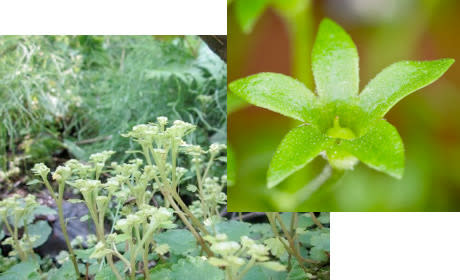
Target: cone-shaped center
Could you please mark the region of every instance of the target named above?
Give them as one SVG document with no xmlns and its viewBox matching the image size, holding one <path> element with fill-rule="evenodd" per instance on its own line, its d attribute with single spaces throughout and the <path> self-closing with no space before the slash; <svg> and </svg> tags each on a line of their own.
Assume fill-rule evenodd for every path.
<svg viewBox="0 0 460 280">
<path fill-rule="evenodd" d="M 333 127 L 328 129 L 327 134 L 329 137 L 343 139 L 350 140 L 356 138 L 356 136 L 351 129 L 345 127 L 341 127 L 339 121 L 339 116 L 335 116 L 333 123 Z"/>
</svg>

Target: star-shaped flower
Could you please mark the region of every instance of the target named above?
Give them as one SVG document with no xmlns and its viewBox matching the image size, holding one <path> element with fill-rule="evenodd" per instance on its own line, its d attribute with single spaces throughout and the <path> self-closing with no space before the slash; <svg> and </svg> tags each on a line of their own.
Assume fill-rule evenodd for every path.
<svg viewBox="0 0 460 280">
<path fill-rule="evenodd" d="M 272 159 L 267 174 L 268 188 L 274 187 L 287 177 L 304 166 L 321 153 L 325 156 L 332 168 L 342 170 L 352 169 L 356 163 L 360 161 L 377 170 L 398 178 L 402 178 L 404 167 L 404 150 L 403 143 L 395 127 L 382 118 L 396 103 L 409 94 L 437 80 L 453 63 L 454 59 L 442 59 L 430 61 L 403 61 L 392 64 L 377 75 L 359 94 L 359 59 L 356 47 L 348 34 L 338 24 L 327 18 L 321 22 L 312 53 L 312 66 L 317 95 L 296 79 L 278 73 L 261 73 L 234 81 L 229 86 L 230 90 L 250 103 L 304 122 L 304 124 L 291 130 L 283 139 Z"/>
</svg>

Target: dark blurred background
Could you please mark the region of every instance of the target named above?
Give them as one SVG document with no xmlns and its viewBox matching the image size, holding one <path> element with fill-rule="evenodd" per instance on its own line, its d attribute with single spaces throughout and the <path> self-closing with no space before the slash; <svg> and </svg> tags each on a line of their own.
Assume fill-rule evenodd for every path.
<svg viewBox="0 0 460 280">
<path fill-rule="evenodd" d="M 386 119 L 398 128 L 405 145 L 406 153 L 405 173 L 402 180 L 397 180 L 359 164 L 354 171 L 347 173 L 323 200 L 300 206 L 297 210 L 310 211 L 458 211 L 460 207 L 460 81 L 460 41 L 459 36 L 460 16 L 460 2 L 451 0 L 438 1 L 428 0 L 331 0 L 327 1 L 300 1 L 307 5 L 302 12 L 301 22 L 305 23 L 304 45 L 306 52 L 305 65 L 310 68 L 309 58 L 314 37 L 321 18 L 328 17 L 339 23 L 353 38 L 360 56 L 360 90 L 384 67 L 401 60 L 425 60 L 449 57 L 457 60 L 442 78 L 433 84 L 405 98 L 386 115 Z M 291 120 L 270 111 L 242 104 L 229 93 L 228 139 L 236 158 L 236 183 L 228 189 L 228 211 L 279 211 L 279 199 L 294 191 L 298 182 L 306 182 L 320 171 L 323 159 L 317 159 L 293 178 L 274 190 L 268 190 L 265 185 L 266 170 L 273 153 L 283 137 L 294 124 Z M 229 4 L 228 17 L 228 82 L 254 73 L 272 71 L 296 76 L 313 90 L 311 72 L 302 77 L 294 71 L 299 68 L 292 56 L 294 39 L 298 37 L 292 24 L 278 8 L 267 3 L 250 31 L 243 32 L 236 10 L 239 0 Z"/>
</svg>

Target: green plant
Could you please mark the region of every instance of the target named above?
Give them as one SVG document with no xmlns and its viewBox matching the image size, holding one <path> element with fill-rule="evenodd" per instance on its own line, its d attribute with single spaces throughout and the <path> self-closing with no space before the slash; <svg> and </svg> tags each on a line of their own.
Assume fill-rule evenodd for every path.
<svg viewBox="0 0 460 280">
<path fill-rule="evenodd" d="M 34 254 L 33 249 L 43 244 L 47 239 L 51 232 L 51 227 L 44 221 L 35 221 L 35 216 L 46 214 L 55 214 L 54 210 L 39 204 L 36 200 L 35 196 L 29 195 L 23 198 L 16 194 L 4 199 L 0 203 L 0 212 L 1 226 L 0 234 L 3 239 L 4 236 L 3 225 L 6 229 L 9 236 L 1 243 L 5 245 L 10 245 L 13 249 L 9 252 L 9 256 L 17 256 L 22 261 L 36 261 L 37 256 Z"/>
<path fill-rule="evenodd" d="M 226 218 L 221 213 L 226 200 L 225 189 L 227 176 L 215 177 L 213 171 L 213 166 L 225 163 L 225 145 L 213 144 L 207 149 L 186 143 L 184 139 L 196 129 L 194 125 L 181 121 L 175 121 L 170 126 L 166 117 L 159 117 L 155 123 L 137 125 L 124 135 L 139 144 L 130 156 L 140 154 L 144 159 L 135 158 L 126 163 L 109 162 L 112 150 L 93 154 L 86 163 L 71 159 L 52 173 L 53 182 L 48 181 L 49 168 L 42 164 L 37 164 L 33 170 L 43 181 L 56 201 L 61 214 L 64 189 L 70 187 L 81 195 L 81 199 L 67 200 L 73 203 L 85 203 L 89 211 L 89 216 L 80 219 L 89 219 L 95 226 L 95 236 L 77 237 L 70 241 L 68 252 L 61 252 L 56 258 L 57 266 L 50 269 L 47 260 L 31 260 L 26 256 L 16 264 L 8 260 L 6 272 L 0 275 L 0 279 L 10 279 L 21 275 L 30 279 L 54 279 L 90 277 L 97 279 L 213 279 L 217 280 L 262 279 L 290 279 L 286 277 L 327 274 L 329 243 L 328 214 L 324 213 L 317 217 L 311 214 L 271 213 L 266 215 L 277 218 L 275 224 L 259 223 L 251 224 L 243 221 L 245 215 L 240 215 L 240 220 Z M 32 255 L 31 247 L 18 242 L 14 252 L 22 251 Z M 25 240 L 34 234 L 15 235 L 12 229 L 11 239 Z M 178 154 L 185 154 L 190 160 L 190 165 L 178 162 Z M 16 196 L 5 200 L 4 204 L 21 201 Z M 14 210 L 2 211 L 5 217 L 12 215 Z M 66 221 L 60 213 L 61 226 L 64 230 Z M 54 182 L 58 187 L 58 192 L 53 191 Z M 77 267 L 72 266 L 74 254 Z M 288 234 L 282 227 L 288 225 Z M 39 239 L 48 239 L 46 234 Z M 31 195 L 27 200 L 33 200 Z"/>
<path fill-rule="evenodd" d="M 309 198 L 322 184 L 335 182 L 344 171 L 352 169 L 359 160 L 373 168 L 397 178 L 401 178 L 404 170 L 404 151 L 402 141 L 396 129 L 382 117 L 400 100 L 409 94 L 435 81 L 452 65 L 454 59 L 443 59 L 431 61 L 403 61 L 394 64 L 385 69 L 372 80 L 368 84 L 358 96 L 359 80 L 358 54 L 355 46 L 349 35 L 338 25 L 329 19 L 324 19 L 320 25 L 312 53 L 312 68 L 316 86 L 317 96 L 300 82 L 288 76 L 274 73 L 261 73 L 235 81 L 230 84 L 230 90 L 250 103 L 276 112 L 303 122 L 303 124 L 291 130 L 282 141 L 272 159 L 267 173 L 267 185 L 271 189 L 320 154 L 327 159 L 328 163 L 321 174 L 314 180 L 297 192 L 293 207 Z"/>
<path fill-rule="evenodd" d="M 59 166 L 53 174 L 52 177 L 58 184 L 58 191 L 57 195 L 48 180 L 50 169 L 42 163 L 39 164 L 36 164 L 32 170 L 33 173 L 40 177 L 48 190 L 51 196 L 55 201 L 57 205 L 60 225 L 64 236 L 67 247 L 69 251 L 70 255 L 76 274 L 76 275 L 80 275 L 76 258 L 72 248 L 67 230 L 66 223 L 63 213 L 63 199 L 66 182 L 70 177 L 72 173 L 71 169 L 67 166 Z"/>
<path fill-rule="evenodd" d="M 66 158 L 70 156 L 87 161 L 90 155 L 104 149 L 116 150 L 115 159 L 124 160 L 129 156 L 121 152 L 134 147 L 134 143 L 122 138 L 119 132 L 129 130 L 134 124 L 151 122 L 160 115 L 187 120 L 200 127 L 189 141 L 209 146 L 211 137 L 216 141 L 224 141 L 226 134 L 226 64 L 217 57 L 198 36 L 188 36 L 162 41 L 152 36 L 2 36 L 0 40 L 0 97 L 3 101 L 0 106 L 0 184 L 10 186 L 9 181 L 23 179 L 28 166 L 38 162 L 52 163 L 52 157 Z"/>
</svg>

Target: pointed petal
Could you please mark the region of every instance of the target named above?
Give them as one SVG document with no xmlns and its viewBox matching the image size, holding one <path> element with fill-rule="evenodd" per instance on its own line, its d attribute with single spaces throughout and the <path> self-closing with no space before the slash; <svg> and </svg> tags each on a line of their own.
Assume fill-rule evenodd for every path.
<svg viewBox="0 0 460 280">
<path fill-rule="evenodd" d="M 230 83 L 229 87 L 231 91 L 251 104 L 268 109 L 292 118 L 303 121 L 311 122 L 316 118 L 311 110 L 315 107 L 316 101 L 315 95 L 302 83 L 295 79 L 285 75 L 276 73 L 260 73 L 244 78 L 240 79 Z"/>
<path fill-rule="evenodd" d="M 386 68 L 382 71 L 373 79 L 369 83 L 364 89 L 360 95 L 359 99 L 359 103 L 362 108 L 377 118 L 382 117 L 398 102 L 403 98 L 413 92 L 430 84 L 435 81 L 444 74 L 454 61 L 453 59 L 441 59 L 430 61 L 403 61 L 395 63 Z"/>
<path fill-rule="evenodd" d="M 331 20 L 326 19 L 321 22 L 312 53 L 312 68 L 318 94 L 320 97 L 328 102 L 336 100 L 347 100 L 358 95 L 359 87 L 359 59 L 356 47 L 351 38 L 340 26 Z"/>
<path fill-rule="evenodd" d="M 310 125 L 303 125 L 292 130 L 286 135 L 278 147 L 271 161 L 267 174 L 268 188 L 274 187 L 291 174 L 305 166 L 309 162 L 312 160 L 329 145 L 331 139 L 314 127 Z"/>
<path fill-rule="evenodd" d="M 385 120 L 379 119 L 369 129 L 367 133 L 361 137 L 348 141 L 343 141 L 341 144 L 343 148 L 358 158 L 358 159 L 372 168 L 385 173 L 399 179 L 402 178 L 404 167 L 404 150 L 403 143 L 395 127 L 393 126 Z"/>
</svg>

